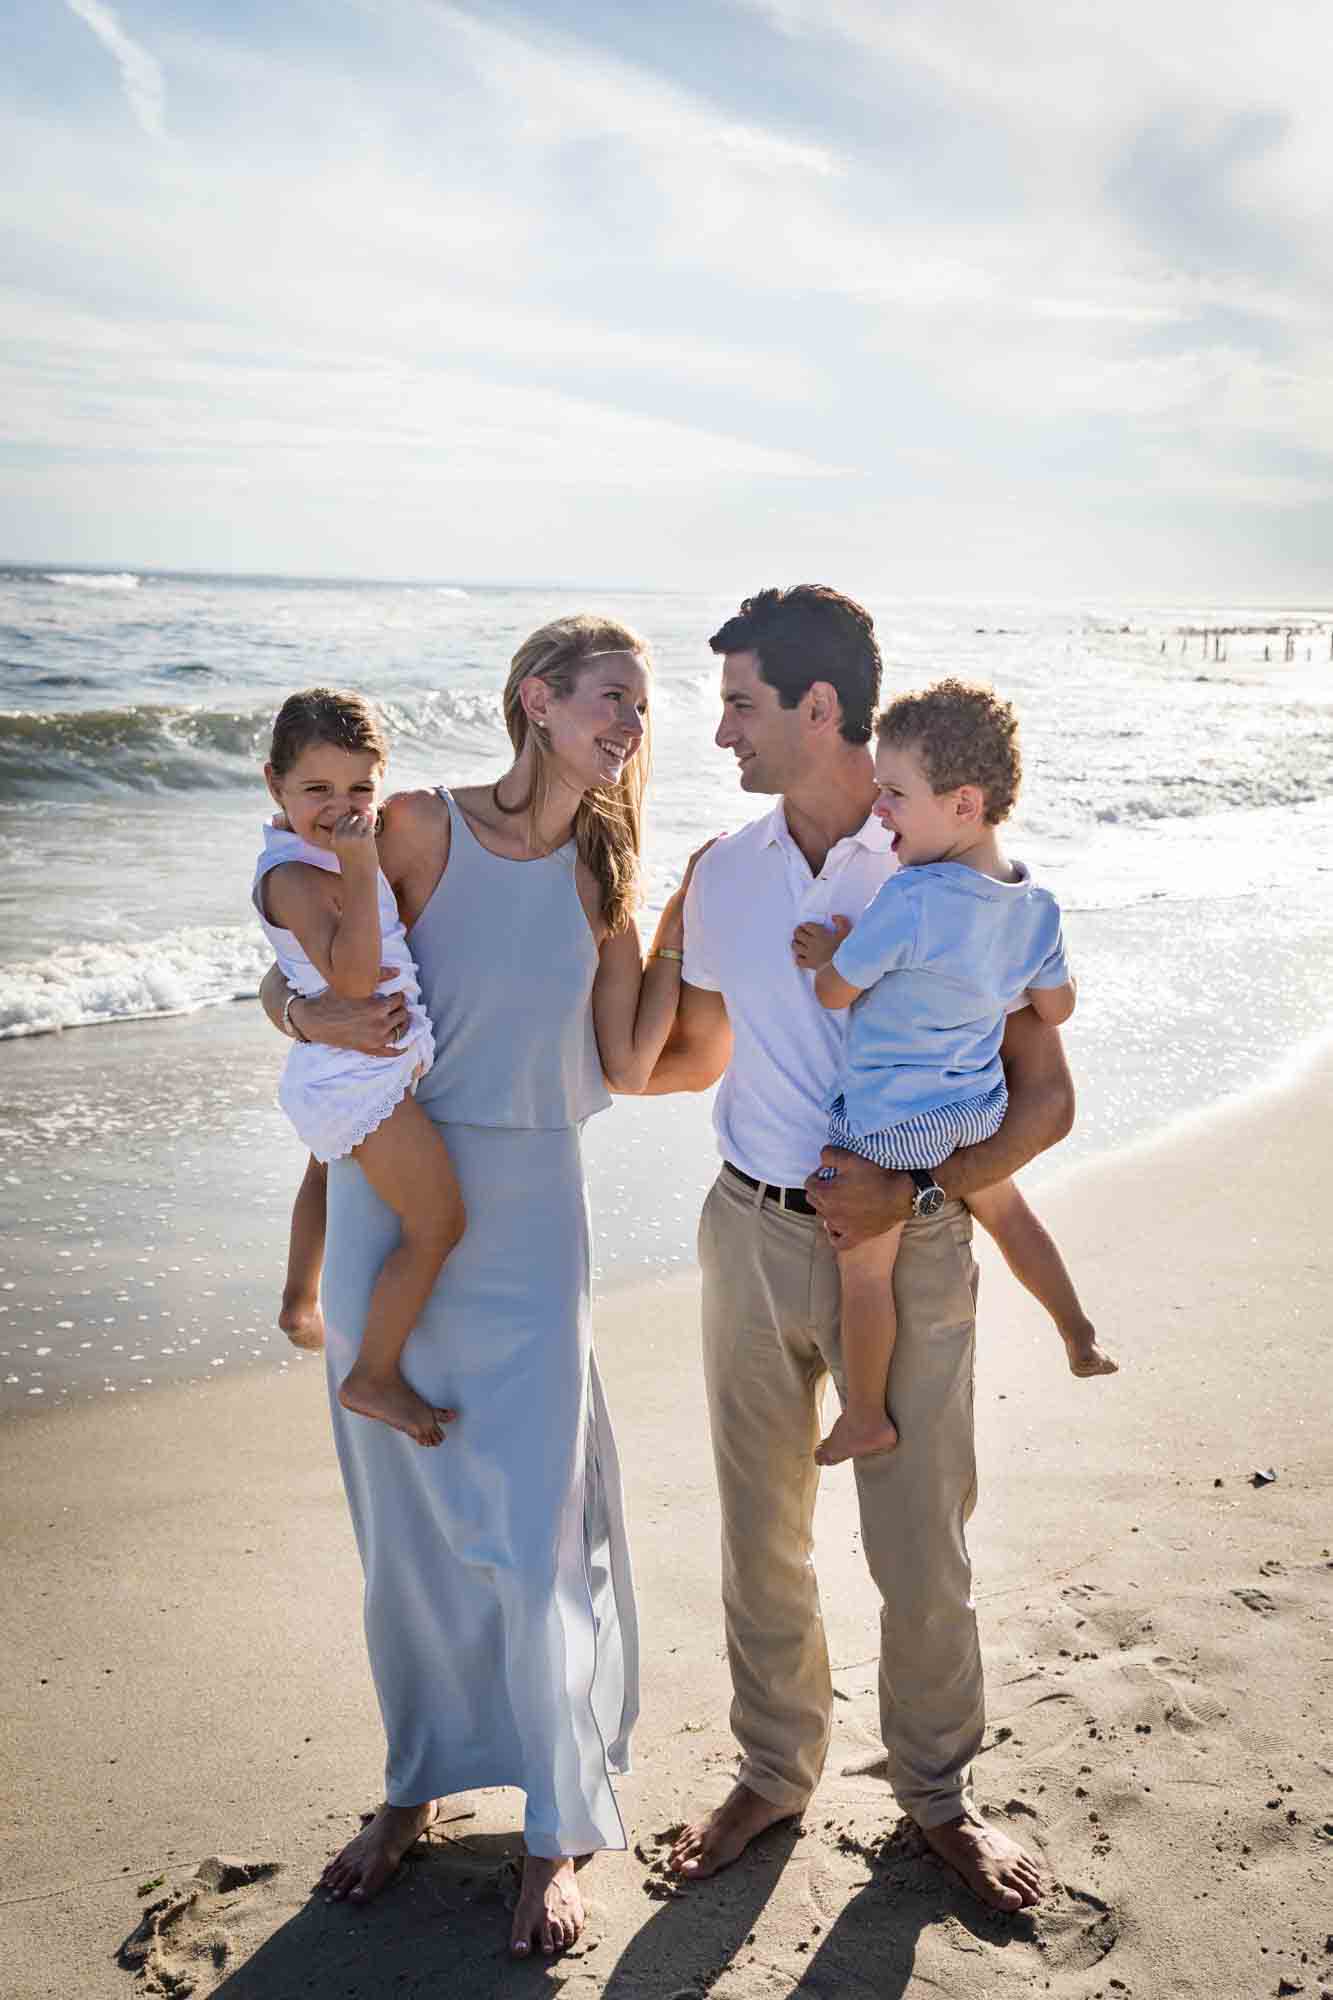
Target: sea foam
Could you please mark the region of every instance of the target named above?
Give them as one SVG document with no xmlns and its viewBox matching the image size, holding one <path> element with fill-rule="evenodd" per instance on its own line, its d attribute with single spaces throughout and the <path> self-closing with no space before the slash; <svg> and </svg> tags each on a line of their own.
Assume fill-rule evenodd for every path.
<svg viewBox="0 0 1333 2000">
<path fill-rule="evenodd" d="M 91 590 L 114 591 L 128 591 L 140 588 L 142 580 L 139 575 L 132 573 L 80 572 L 44 572 L 44 581 L 60 585 Z"/>
<path fill-rule="evenodd" d="M 226 1001 L 254 996 L 272 953 L 257 928 L 190 927 L 152 941 L 60 947 L 46 959 L 0 967 L 0 1040 L 62 1029 L 158 1015 L 181 1014 Z"/>
</svg>

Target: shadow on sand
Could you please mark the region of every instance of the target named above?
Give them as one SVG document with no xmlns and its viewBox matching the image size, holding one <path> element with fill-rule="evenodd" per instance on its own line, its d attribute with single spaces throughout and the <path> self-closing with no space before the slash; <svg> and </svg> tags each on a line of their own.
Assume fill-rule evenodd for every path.
<svg viewBox="0 0 1333 2000">
<path fill-rule="evenodd" d="M 484 2000 L 572 1991 L 613 2000 L 705 2000 L 729 1971 L 750 1972 L 757 1989 L 841 2000 L 900 2000 L 912 1979 L 922 1932 L 939 1925 L 945 1944 L 974 1955 L 1033 1943 L 1033 1920 L 988 1913 L 941 1866 L 892 1838 L 876 1850 L 844 1846 L 840 1857 L 811 1830 L 790 1824 L 770 1829 L 732 1869 L 706 1881 L 674 1888 L 657 1859 L 641 1848 L 645 1920 L 619 1949 L 607 1940 L 595 1875 L 585 1880 L 591 1919 L 582 1943 L 559 1958 L 515 1961 L 508 1952 L 509 1913 L 518 1882 L 522 1851 L 517 1835 L 439 1836 L 416 1849 L 372 1908 L 328 1903 L 316 1893 L 274 1931 L 268 1879 L 228 1896 L 200 1895 L 163 1926 L 140 1990 L 163 1995 L 208 1991 L 218 2000 Z M 798 1849 L 811 1868 L 774 1922 L 763 1917 Z M 837 1914 L 822 1924 L 816 1912 L 833 1903 Z M 809 1891 L 824 1867 L 829 1871 L 816 1896 Z M 863 1878 L 848 1882 L 847 1859 Z"/>
</svg>

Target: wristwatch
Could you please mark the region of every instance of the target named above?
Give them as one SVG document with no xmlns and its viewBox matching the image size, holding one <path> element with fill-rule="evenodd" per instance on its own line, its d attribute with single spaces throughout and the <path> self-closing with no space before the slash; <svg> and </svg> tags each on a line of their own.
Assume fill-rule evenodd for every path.
<svg viewBox="0 0 1333 2000">
<path fill-rule="evenodd" d="M 912 1204 L 912 1218 L 929 1218 L 938 1214 L 945 1204 L 947 1197 L 944 1189 L 940 1187 L 928 1170 L 909 1168 L 908 1173 L 916 1189 Z"/>
</svg>

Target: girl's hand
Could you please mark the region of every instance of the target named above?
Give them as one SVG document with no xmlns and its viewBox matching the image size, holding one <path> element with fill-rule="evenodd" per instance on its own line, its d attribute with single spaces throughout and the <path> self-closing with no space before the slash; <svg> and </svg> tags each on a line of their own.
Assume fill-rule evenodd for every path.
<svg viewBox="0 0 1333 2000">
<path fill-rule="evenodd" d="M 817 970 L 830 963 L 838 947 L 854 926 L 846 916 L 834 916 L 829 927 L 810 921 L 799 925 L 793 935 L 792 945 L 795 961 L 802 969 Z"/>
<path fill-rule="evenodd" d="M 335 822 L 331 835 L 333 850 L 341 862 L 364 863 L 368 861 L 377 866 L 378 860 L 375 838 L 375 815 L 362 809 L 352 807 Z"/>
</svg>

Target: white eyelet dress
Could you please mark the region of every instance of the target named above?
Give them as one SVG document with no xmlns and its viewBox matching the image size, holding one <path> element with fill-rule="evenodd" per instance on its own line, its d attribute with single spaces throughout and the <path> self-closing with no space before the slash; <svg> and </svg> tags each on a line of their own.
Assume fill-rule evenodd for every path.
<svg viewBox="0 0 1333 2000">
<path fill-rule="evenodd" d="M 448 868 L 409 936 L 438 1053 L 416 1099 L 438 1125 L 461 1182 L 467 1225 L 403 1351 L 403 1374 L 431 1405 L 459 1411 L 441 1447 L 424 1450 L 387 1426 L 343 1411 L 335 1393 L 355 1354 L 372 1285 L 398 1229 L 351 1159 L 330 1167 L 328 1241 L 323 1287 L 334 1432 L 365 1574 L 365 1630 L 387 1738 L 386 1800 L 404 1806 L 478 1787 L 515 1786 L 526 1793 L 526 1847 L 547 1857 L 626 1845 L 611 1778 L 628 1770 L 630 1732 L 639 1708 L 637 1629 L 616 1452 L 589 1338 L 590 1234 L 580 1148 L 581 1122 L 608 1104 L 589 1006 L 599 956 L 576 889 L 574 846 L 523 864 L 484 849 L 445 791 L 452 826 Z"/>
<path fill-rule="evenodd" d="M 324 1163 L 348 1154 L 382 1124 L 433 1061 L 434 1045 L 429 1021 L 421 1002 L 417 975 L 392 890 L 381 872 L 377 882 L 381 938 L 380 963 L 394 968 L 394 976 L 379 987 L 379 993 L 404 992 L 409 1018 L 399 1058 L 379 1058 L 315 1043 L 297 1043 L 288 1054 L 278 1089 L 278 1102 L 313 1155 Z M 327 982 L 290 931 L 270 923 L 265 912 L 261 883 L 272 868 L 292 860 L 340 874 L 337 857 L 270 823 L 264 827 L 264 847 L 257 864 L 252 894 L 259 919 L 289 986 L 308 998 L 326 991 Z"/>
</svg>

